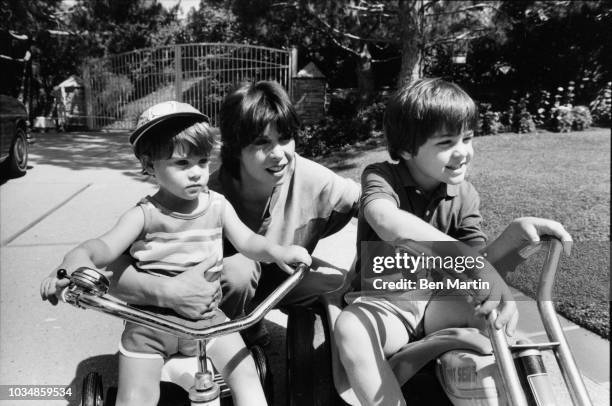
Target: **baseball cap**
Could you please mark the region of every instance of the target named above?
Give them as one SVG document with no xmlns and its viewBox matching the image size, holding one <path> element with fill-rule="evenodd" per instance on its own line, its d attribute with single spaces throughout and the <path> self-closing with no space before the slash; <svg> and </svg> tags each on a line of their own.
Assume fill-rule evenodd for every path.
<svg viewBox="0 0 612 406">
<path fill-rule="evenodd" d="M 129 142 L 133 147 L 147 132 L 158 124 L 171 118 L 181 117 L 197 119 L 195 121 L 210 122 L 208 117 L 189 104 L 176 101 L 166 101 L 157 104 L 145 110 L 139 117 L 136 130 L 129 136 Z"/>
</svg>

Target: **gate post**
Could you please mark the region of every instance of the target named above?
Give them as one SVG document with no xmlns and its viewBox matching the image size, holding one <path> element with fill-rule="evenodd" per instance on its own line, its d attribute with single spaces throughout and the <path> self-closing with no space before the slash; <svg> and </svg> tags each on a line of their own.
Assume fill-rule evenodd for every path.
<svg viewBox="0 0 612 406">
<path fill-rule="evenodd" d="M 289 57 L 289 64 L 290 70 L 288 80 L 288 90 L 290 99 L 293 103 L 294 101 L 293 97 L 294 93 L 293 78 L 297 76 L 298 71 L 297 66 L 298 68 L 298 51 L 297 47 L 293 46 L 290 50 Z"/>
<path fill-rule="evenodd" d="M 176 45 L 175 48 L 175 100 L 181 102 L 182 100 L 182 70 L 181 45 Z"/>
<path fill-rule="evenodd" d="M 90 73 L 90 69 L 87 61 L 82 64 L 83 80 L 85 99 L 86 121 L 87 130 L 94 130 L 94 119 L 93 115 L 94 113 L 92 97 L 92 78 Z"/>
</svg>

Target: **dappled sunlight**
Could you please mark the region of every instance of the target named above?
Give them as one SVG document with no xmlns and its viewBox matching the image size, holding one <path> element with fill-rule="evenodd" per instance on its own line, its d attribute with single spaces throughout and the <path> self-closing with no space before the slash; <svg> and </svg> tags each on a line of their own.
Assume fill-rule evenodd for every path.
<svg viewBox="0 0 612 406">
<path fill-rule="evenodd" d="M 128 141 L 129 132 L 80 132 L 58 133 L 54 132 L 36 133 L 36 143 L 30 146 L 30 164 L 34 167 L 48 165 L 55 166 L 77 171 L 104 169 L 119 171 L 122 175 L 139 181 L 152 183 L 151 178 L 142 174 L 140 163 L 133 153 L 132 148 Z M 216 159 L 211 164 L 211 170 L 217 167 Z"/>
</svg>

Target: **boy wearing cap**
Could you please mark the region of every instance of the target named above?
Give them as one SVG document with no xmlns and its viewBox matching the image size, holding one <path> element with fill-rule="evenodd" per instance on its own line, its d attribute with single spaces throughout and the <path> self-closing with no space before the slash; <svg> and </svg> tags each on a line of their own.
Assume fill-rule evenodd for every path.
<svg viewBox="0 0 612 406">
<path fill-rule="evenodd" d="M 253 260 L 274 263 L 291 274 L 290 264 L 299 262 L 310 264 L 310 257 L 305 249 L 295 245 L 282 247 L 253 232 L 241 222 L 231 204 L 221 195 L 208 189 L 210 155 L 217 143 L 217 138 L 205 115 L 186 103 L 165 102 L 154 106 L 144 112 L 139 120 L 137 128 L 130 138 L 136 157 L 140 160 L 144 172 L 154 177 L 159 187 L 156 193 L 143 199 L 123 215 L 112 229 L 98 238 L 84 242 L 69 252 L 59 266 L 41 283 L 41 297 L 54 302 L 56 293 L 66 286 L 66 279 L 57 279 L 57 269 L 66 269 L 69 273 L 82 266 L 97 268 L 108 266 L 128 249 L 139 271 L 164 278 L 173 277 L 210 257 L 215 258 L 217 264 L 205 273 L 205 279 L 218 284 L 223 261 L 222 238 L 227 237 L 238 250 Z M 182 339 L 127 322 L 120 342 L 119 383 L 116 405 L 156 405 L 159 398 L 160 373 L 164 360 L 175 354 L 196 355 L 195 341 Z M 230 386 L 236 405 L 264 405 L 266 402 L 253 361 L 247 351 L 240 335 L 235 333 L 217 339 L 210 343 L 209 355 Z M 200 328 L 225 321 L 227 317 L 217 308 L 214 318 L 196 321 L 182 319 L 170 309 L 147 307 L 147 310 L 157 312 L 190 327 Z"/>
</svg>

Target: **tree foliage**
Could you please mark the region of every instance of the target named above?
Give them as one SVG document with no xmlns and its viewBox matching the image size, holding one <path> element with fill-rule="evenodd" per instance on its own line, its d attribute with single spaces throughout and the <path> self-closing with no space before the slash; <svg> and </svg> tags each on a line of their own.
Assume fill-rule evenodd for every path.
<svg viewBox="0 0 612 406">
<path fill-rule="evenodd" d="M 363 95 L 367 96 L 377 84 L 394 85 L 396 80 L 412 80 L 422 75 L 431 55 L 435 54 L 437 48 L 451 48 L 460 40 L 464 43 L 493 29 L 492 21 L 497 2 L 418 0 L 367 1 L 349 0 L 334 1 L 294 0 L 284 1 L 270 0 L 247 0 L 234 3 L 233 8 L 244 36 L 269 44 L 297 45 L 302 56 L 315 61 L 328 76 L 332 83 L 337 81 L 340 86 L 348 78 L 357 83 Z"/>
<path fill-rule="evenodd" d="M 212 1 L 201 0 L 198 8 L 191 11 L 188 16 L 184 31 L 184 42 L 239 42 L 248 41 L 248 39 L 240 34 L 237 18 L 233 12 L 229 1 L 220 0 Z"/>
<path fill-rule="evenodd" d="M 501 49 L 500 56 L 511 68 L 505 80 L 512 83 L 522 91 L 538 89 L 553 89 L 559 86 L 566 86 L 569 81 L 576 81 L 583 90 L 577 101 L 585 104 L 601 84 L 610 80 L 610 67 L 612 63 L 612 29 L 612 15 L 610 2 L 604 1 L 583 1 L 579 2 L 565 1 L 526 1 L 524 2 L 505 2 L 503 11 L 512 17 L 512 25 L 508 33 L 508 40 Z"/>
<path fill-rule="evenodd" d="M 512 92 L 524 93 L 531 89 L 554 89 L 573 79 L 579 89 L 578 101 L 585 102 L 610 79 L 611 7 L 608 1 L 559 1 L 511 0 L 493 1 L 391 0 L 201 0 L 198 8 L 191 11 L 184 22 L 177 18 L 178 7 L 166 11 L 156 0 L 78 0 L 70 9 L 60 0 L 0 0 L 2 28 L 28 35 L 32 40 L 32 83 L 45 92 L 71 74 L 78 72 L 78 67 L 85 58 L 115 54 L 136 49 L 176 43 L 203 42 L 239 42 L 283 48 L 298 47 L 301 66 L 313 60 L 325 74 L 332 87 L 358 87 L 365 101 L 381 86 L 389 86 L 424 75 L 443 76 L 459 82 L 480 98 L 508 97 Z M 467 64 L 452 64 L 452 55 L 467 53 Z"/>
<path fill-rule="evenodd" d="M 450 63 L 450 55 L 440 51 L 428 74 L 447 77 L 464 85 L 478 99 L 493 103 L 498 108 L 503 108 L 510 98 L 516 100 L 526 94 L 535 95 L 542 91 L 554 93 L 558 87 L 567 87 L 570 80 L 576 83 L 576 104 L 587 104 L 610 79 L 612 32 L 612 16 L 610 3 L 605 1 L 505 1 L 500 4 L 494 21 L 498 30 L 472 42 L 469 48 L 467 64 L 459 67 Z"/>
<path fill-rule="evenodd" d="M 166 39 L 160 36 L 160 32 L 164 33 L 169 31 L 164 29 L 175 24 L 178 7 L 168 10 L 155 1 L 139 0 L 79 0 L 69 11 L 69 24 L 75 34 L 79 36 L 87 48 L 89 56 L 100 56 L 120 53 L 140 48 L 145 48 L 165 43 Z"/>
<path fill-rule="evenodd" d="M 155 1 L 139 0 L 80 0 L 68 8 L 59 0 L 38 0 L 10 1 L 2 0 L 0 9 L 5 23 L 3 28 L 29 37 L 31 57 L 27 82 L 28 103 L 31 115 L 45 115 L 50 113 L 53 87 L 72 74 L 77 74 L 83 61 L 88 58 L 114 54 L 136 49 L 174 42 L 183 29 L 176 18 L 178 7 L 168 10 Z"/>
</svg>

